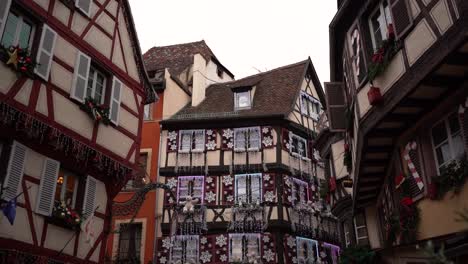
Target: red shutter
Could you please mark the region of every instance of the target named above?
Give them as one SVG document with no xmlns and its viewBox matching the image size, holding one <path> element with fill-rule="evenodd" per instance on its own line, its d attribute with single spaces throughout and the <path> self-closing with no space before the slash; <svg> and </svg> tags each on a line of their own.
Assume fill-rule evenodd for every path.
<svg viewBox="0 0 468 264">
<path fill-rule="evenodd" d="M 283 149 L 289 152 L 289 147 L 290 143 L 289 132 L 287 129 L 282 129 L 282 137 L 281 135 L 282 145 Z"/>
<path fill-rule="evenodd" d="M 170 186 L 172 187 L 171 190 L 174 196 L 174 197 L 171 196 L 169 191 L 165 190 L 164 202 L 165 206 L 169 206 L 173 205 L 177 203 L 177 184 L 174 186 Z M 170 184 L 168 183 L 174 182 L 174 180 L 177 180 L 177 177 L 166 177 L 166 184 Z"/>
<path fill-rule="evenodd" d="M 276 193 L 275 188 L 276 184 L 275 179 L 275 174 L 269 173 L 270 174 L 266 173 L 262 175 L 263 184 L 262 188 L 263 192 L 263 201 L 267 203 L 276 203 Z"/>
<path fill-rule="evenodd" d="M 167 149 L 166 147 L 167 152 L 177 152 L 178 148 L 178 141 L 179 131 L 175 130 L 171 130 L 173 131 L 168 131 L 167 140 Z"/>
<path fill-rule="evenodd" d="M 283 204 L 287 205 L 291 205 L 291 201 L 292 197 L 291 198 L 292 192 L 292 188 L 293 182 L 291 178 L 291 177 L 284 175 L 282 176 L 283 180 Z"/>
<path fill-rule="evenodd" d="M 215 263 L 214 260 L 216 256 L 215 244 L 216 240 L 216 235 L 202 235 L 204 236 L 200 236 L 199 243 L 199 263 L 205 263 L 203 264 L 210 263 Z M 202 260 L 202 256 L 205 256 L 203 255 L 210 256 L 209 261 L 206 262 Z M 206 238 L 206 242 L 205 244 L 205 240 Z"/>
<path fill-rule="evenodd" d="M 264 148 L 274 148 L 275 145 L 273 140 L 273 136 L 272 132 L 273 128 L 268 126 L 263 126 L 265 127 L 261 127 L 261 133 L 262 137 L 261 138 L 262 142 L 261 146 Z"/>
<path fill-rule="evenodd" d="M 263 233 L 260 238 L 261 252 L 262 259 L 262 263 L 266 264 L 273 263 L 279 263 L 275 260 L 277 259 L 276 248 L 276 244 L 275 237 L 270 233 Z"/>
<path fill-rule="evenodd" d="M 216 176 L 205 176 L 204 200 L 203 203 L 207 205 L 216 205 L 217 203 L 218 198 L 217 189 L 217 183 L 218 177 Z M 216 199 L 212 200 L 213 195 L 211 194 L 215 194 L 214 198 Z"/>
<path fill-rule="evenodd" d="M 156 253 L 157 251 L 156 264 L 161 264 L 168 263 L 170 258 L 170 249 L 166 247 L 169 247 L 169 245 L 166 245 L 163 241 L 169 242 L 168 241 L 169 237 L 164 237 L 160 238 L 157 238 L 156 244 L 157 243 Z"/>
<path fill-rule="evenodd" d="M 413 20 L 410 7 L 408 0 L 391 0 L 391 11 L 395 33 L 397 39 L 401 38 L 409 31 L 413 24 Z"/>
<path fill-rule="evenodd" d="M 296 259 L 297 257 L 297 253 L 296 246 L 295 237 L 288 234 L 285 234 L 283 242 L 283 244 L 285 255 L 285 264 L 290 264 L 297 263 L 297 261 L 293 262 L 293 258 Z"/>
<path fill-rule="evenodd" d="M 342 132 L 346 130 L 345 119 L 346 103 L 343 83 L 339 82 L 335 82 L 331 83 L 325 83 L 325 87 L 327 102 L 327 112 L 329 121 L 330 131 L 335 132 Z"/>
<path fill-rule="evenodd" d="M 233 205 L 235 197 L 234 196 L 234 177 L 233 177 L 229 175 L 225 175 L 220 178 L 222 185 L 222 204 L 225 205 Z"/>
<path fill-rule="evenodd" d="M 208 151 L 215 151 L 217 148 L 217 131 L 213 129 L 208 129 L 204 132 L 206 133 L 205 138 L 205 149 Z"/>
<path fill-rule="evenodd" d="M 232 150 L 234 145 L 234 133 L 233 129 L 229 128 L 225 129 L 222 129 L 220 132 L 222 139 L 221 145 L 223 150 Z"/>
</svg>

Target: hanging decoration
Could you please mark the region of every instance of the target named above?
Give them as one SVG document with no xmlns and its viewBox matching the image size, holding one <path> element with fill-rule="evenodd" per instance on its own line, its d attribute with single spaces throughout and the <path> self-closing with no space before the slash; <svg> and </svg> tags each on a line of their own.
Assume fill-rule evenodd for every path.
<svg viewBox="0 0 468 264">
<path fill-rule="evenodd" d="M 31 57 L 30 51 L 27 49 L 23 49 L 18 46 L 11 46 L 7 48 L 0 46 L 0 57 L 7 57 L 6 65 L 11 67 L 13 69 L 19 74 L 22 75 L 33 76 L 34 68 L 38 65 Z"/>
<path fill-rule="evenodd" d="M 100 105 L 98 101 L 91 97 L 87 97 L 84 101 L 86 102 L 79 107 L 86 112 L 89 116 L 93 118 L 94 121 L 98 123 L 102 121 L 103 124 L 108 125 L 110 124 L 109 113 L 109 107 L 101 104 Z"/>
<path fill-rule="evenodd" d="M 178 147 L 178 131 L 168 131 L 167 142 L 167 152 L 176 152 Z"/>
<path fill-rule="evenodd" d="M 401 185 L 405 182 L 406 178 L 403 174 L 401 174 L 395 177 L 395 188 L 398 189 L 399 189 Z"/>
<path fill-rule="evenodd" d="M 258 201 L 255 203 L 243 203 L 240 201 L 237 203 L 235 203 L 231 210 L 231 221 L 228 227 L 229 232 L 242 233 L 260 233 L 267 229 L 267 223 L 264 206 Z"/>
<path fill-rule="evenodd" d="M 262 147 L 265 148 L 273 148 L 274 146 L 272 130 L 272 127 L 264 126 L 266 127 L 262 127 L 262 134 L 261 132 L 262 138 Z"/>
<path fill-rule="evenodd" d="M 413 161 L 410 156 L 410 152 L 415 150 L 417 149 L 417 145 L 415 141 L 411 141 L 413 142 L 408 142 L 403 152 L 403 157 L 409 170 L 417 185 L 420 191 L 424 186 L 424 184 Z"/>
<path fill-rule="evenodd" d="M 351 44 L 352 42 L 353 47 L 355 47 L 353 65 L 356 76 L 359 78 L 360 74 L 360 65 L 361 61 L 360 55 L 361 53 L 360 48 L 361 50 L 360 37 L 360 33 L 358 29 L 356 28 L 353 32 L 351 39 Z"/>
<path fill-rule="evenodd" d="M 234 146 L 234 132 L 232 129 L 228 128 L 226 129 L 222 129 L 222 149 L 225 150 L 232 150 Z"/>
<path fill-rule="evenodd" d="M 263 261 L 260 263 L 266 263 L 264 264 L 273 263 L 277 263 L 276 258 L 276 242 L 274 237 L 273 234 L 269 233 L 263 233 L 261 237 L 261 253 Z"/>
<path fill-rule="evenodd" d="M 263 201 L 268 204 L 271 204 L 275 202 L 276 198 L 276 189 L 275 178 L 276 180 L 275 174 L 263 174 L 262 178 L 263 184 L 262 190 L 263 192 Z"/>
<path fill-rule="evenodd" d="M 369 62 L 368 78 L 371 84 L 375 78 L 384 72 L 390 63 L 392 59 L 398 51 L 400 47 L 395 37 L 393 25 L 389 23 L 387 31 L 388 33 L 387 39 L 383 41 L 381 45 L 373 55 L 370 64 Z"/>
<path fill-rule="evenodd" d="M 43 143 L 46 138 L 48 143 L 57 151 L 61 151 L 66 156 L 72 155 L 77 160 L 82 162 L 86 166 L 92 166 L 104 173 L 112 177 L 117 177 L 117 181 L 114 181 L 115 185 L 118 185 L 124 181 L 130 176 L 132 170 L 119 162 L 109 157 L 89 146 L 63 132 L 63 131 L 41 121 L 3 102 L 0 105 L 0 122 L 7 126 L 11 127 L 18 132 L 24 133 L 28 137 L 34 139 L 38 139 L 39 143 Z"/>
<path fill-rule="evenodd" d="M 383 104 L 383 97 L 381 93 L 380 88 L 373 86 L 371 86 L 367 94 L 370 105 L 375 106 L 380 105 L 382 102 Z"/>
<path fill-rule="evenodd" d="M 57 201 L 54 205 L 52 212 L 52 216 L 48 219 L 49 221 L 64 227 L 75 230 L 79 229 L 82 219 L 80 215 L 63 201 L 59 202 Z"/>
<path fill-rule="evenodd" d="M 205 176 L 205 183 L 204 194 L 205 204 L 210 205 L 216 205 L 217 199 L 218 198 L 217 191 L 217 185 L 218 177 L 212 176 Z"/>
<path fill-rule="evenodd" d="M 207 129 L 205 132 L 205 141 L 206 150 L 208 151 L 212 151 L 216 150 L 217 144 L 217 133 L 216 131 L 211 129 Z"/>
<path fill-rule="evenodd" d="M 440 175 L 433 178 L 432 181 L 433 181 L 430 195 L 431 199 L 443 199 L 446 193 L 453 190 L 454 195 L 458 194 L 461 190 L 465 182 L 468 177 L 468 161 L 465 155 L 459 159 L 454 160 L 444 166 L 440 170 Z"/>
</svg>

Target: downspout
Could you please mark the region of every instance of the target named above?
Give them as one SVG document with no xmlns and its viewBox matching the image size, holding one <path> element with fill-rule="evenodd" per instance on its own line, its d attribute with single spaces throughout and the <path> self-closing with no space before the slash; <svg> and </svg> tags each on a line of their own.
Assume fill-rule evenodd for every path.
<svg viewBox="0 0 468 264">
<path fill-rule="evenodd" d="M 153 257 L 153 264 L 155 264 L 157 259 L 156 248 L 157 250 L 158 242 L 157 235 L 159 230 L 159 226 L 157 222 L 158 217 L 157 212 L 158 214 L 158 198 L 157 200 L 159 189 L 156 189 L 155 192 L 155 231 L 154 236 L 155 242 L 154 240 Z M 159 143 L 157 172 L 156 173 L 156 182 L 158 182 L 159 181 L 160 173 L 159 174 L 161 160 L 162 140 L 162 125 L 158 125 L 160 126 Z"/>
</svg>

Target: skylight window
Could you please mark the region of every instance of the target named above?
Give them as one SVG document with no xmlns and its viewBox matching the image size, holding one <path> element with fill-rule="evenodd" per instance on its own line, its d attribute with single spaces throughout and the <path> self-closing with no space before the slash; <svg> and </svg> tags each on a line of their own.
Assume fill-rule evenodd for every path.
<svg viewBox="0 0 468 264">
<path fill-rule="evenodd" d="M 251 92 L 249 89 L 248 91 L 236 92 L 234 97 L 235 99 L 235 109 L 237 110 L 246 109 L 250 109 L 251 107 Z"/>
</svg>

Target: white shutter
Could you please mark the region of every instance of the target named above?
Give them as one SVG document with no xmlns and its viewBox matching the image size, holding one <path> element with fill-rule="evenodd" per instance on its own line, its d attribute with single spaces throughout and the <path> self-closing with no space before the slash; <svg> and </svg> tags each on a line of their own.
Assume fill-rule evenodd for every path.
<svg viewBox="0 0 468 264">
<path fill-rule="evenodd" d="M 249 128 L 248 132 L 249 134 L 249 150 L 259 150 L 260 148 L 260 127 L 252 127 L 254 128 Z"/>
<path fill-rule="evenodd" d="M 55 194 L 57 181 L 60 165 L 60 162 L 47 158 L 44 164 L 40 184 L 36 206 L 36 213 L 48 216 L 51 215 L 54 202 L 55 198 Z"/>
<path fill-rule="evenodd" d="M 112 91 L 111 99 L 110 104 L 110 121 L 116 125 L 118 125 L 119 116 L 120 110 L 121 94 L 122 84 L 120 80 L 119 80 L 114 76 L 113 80 Z"/>
<path fill-rule="evenodd" d="M 35 68 L 35 73 L 39 76 L 47 82 L 49 78 L 50 71 L 53 55 L 57 33 L 50 28 L 47 24 L 44 24 L 43 28 L 36 60 L 38 64 Z"/>
<path fill-rule="evenodd" d="M 262 182 L 262 174 L 252 174 L 251 177 L 251 195 L 252 193 L 251 201 L 253 202 L 257 202 L 257 201 L 261 202 L 262 194 L 261 196 L 262 191 L 261 189 L 262 185 L 261 180 Z"/>
<path fill-rule="evenodd" d="M 90 57 L 86 55 L 81 52 L 78 52 L 75 64 L 73 81 L 72 88 L 70 95 L 70 97 L 75 99 L 83 103 L 85 99 L 89 73 L 90 65 L 91 61 Z"/>
<path fill-rule="evenodd" d="M 5 188 L 2 197 L 4 200 L 8 201 L 16 197 L 20 188 L 24 172 L 24 167 L 26 155 L 27 148 L 23 145 L 15 141 L 14 142 L 11 150 L 6 177 L 4 181 L 4 186 L 1 187 Z"/>
<path fill-rule="evenodd" d="M 76 0 L 75 4 L 77 8 L 84 12 L 88 17 L 90 17 L 90 13 L 92 1 L 90 0 Z"/>
<path fill-rule="evenodd" d="M 5 25 L 8 16 L 8 12 L 11 4 L 11 0 L 3 0 L 1 1 L 0 2 L 0 39 L 1 39 Z"/>
<path fill-rule="evenodd" d="M 237 150 L 245 150 L 246 146 L 246 134 L 247 130 L 245 129 L 234 129 L 234 149 Z"/>
<path fill-rule="evenodd" d="M 195 130 L 194 133 L 194 150 L 201 151 L 203 151 L 205 146 L 205 131 L 203 130 Z"/>
<path fill-rule="evenodd" d="M 95 206 L 95 201 L 97 185 L 97 180 L 90 176 L 88 176 L 86 182 L 86 186 L 83 204 L 82 216 L 85 218 L 89 217 L 93 212 L 94 214 Z"/>
</svg>

